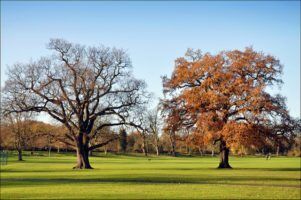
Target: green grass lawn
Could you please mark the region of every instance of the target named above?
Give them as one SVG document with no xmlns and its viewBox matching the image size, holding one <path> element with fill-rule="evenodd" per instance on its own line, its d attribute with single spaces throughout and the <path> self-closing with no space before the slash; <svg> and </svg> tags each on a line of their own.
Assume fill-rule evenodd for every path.
<svg viewBox="0 0 301 200">
<path fill-rule="evenodd" d="M 14 198 L 71 199 L 89 199 L 93 198 L 114 199 L 208 199 L 222 198 L 231 199 L 237 198 L 242 199 L 300 199 L 300 158 L 282 157 L 266 160 L 262 157 L 230 157 L 230 163 L 234 169 L 216 169 L 219 158 L 203 157 L 185 157 L 173 158 L 164 156 L 147 158 L 140 156 L 123 156 L 91 157 L 91 163 L 95 170 L 72 170 L 76 157 L 69 155 L 53 155 L 53 157 L 39 156 L 25 156 L 23 162 L 18 162 L 15 156 L 9 158 L 8 166 L 1 166 L 1 199 Z"/>
</svg>

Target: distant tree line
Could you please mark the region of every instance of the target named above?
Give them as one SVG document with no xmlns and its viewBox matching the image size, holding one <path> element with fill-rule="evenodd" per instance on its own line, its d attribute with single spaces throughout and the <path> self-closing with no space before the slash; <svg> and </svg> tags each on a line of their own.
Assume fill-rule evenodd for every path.
<svg viewBox="0 0 301 200">
<path fill-rule="evenodd" d="M 183 132 L 176 132 L 174 143 L 171 143 L 170 134 L 162 132 L 155 136 L 151 133 L 147 133 L 144 137 L 139 131 L 121 128 L 118 132 L 108 129 L 97 135 L 91 142 L 97 143 L 109 140 L 111 138 L 118 138 L 101 147 L 90 152 L 91 157 L 94 153 L 114 153 L 125 154 L 132 153 L 158 155 L 166 155 L 205 156 L 216 156 L 220 153 L 216 145 L 207 145 L 203 143 L 200 133 L 195 135 Z M 8 121 L 1 121 L 0 150 L 16 150 L 18 153 L 18 159 L 23 161 L 22 154 L 23 151 L 28 151 L 34 156 L 36 151 L 46 151 L 50 157 L 52 152 L 57 153 L 71 152 L 75 151 L 74 147 L 65 139 L 67 130 L 61 125 L 55 125 L 26 118 L 21 121 L 12 122 Z M 247 147 L 242 145 L 230 148 L 231 153 L 238 156 L 255 155 L 264 155 L 268 153 L 272 153 L 276 156 L 280 155 L 301 156 L 301 138 L 299 134 L 290 141 L 284 140 L 278 141 L 270 140 L 265 143 L 265 145 L 259 148 L 251 147 Z"/>
</svg>

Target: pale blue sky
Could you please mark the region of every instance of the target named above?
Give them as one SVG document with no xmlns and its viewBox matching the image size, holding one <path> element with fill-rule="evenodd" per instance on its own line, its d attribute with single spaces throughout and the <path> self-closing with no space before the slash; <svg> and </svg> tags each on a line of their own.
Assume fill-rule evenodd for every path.
<svg viewBox="0 0 301 200">
<path fill-rule="evenodd" d="M 162 85 L 160 75 L 170 75 L 173 69 L 174 60 L 178 57 L 184 55 L 187 48 L 199 48 L 204 52 L 216 53 L 221 50 L 240 49 L 252 45 L 255 50 L 266 52 L 278 57 L 284 66 L 284 72 L 283 76 L 284 84 L 280 93 L 287 97 L 287 103 L 291 114 L 295 117 L 300 117 L 300 2 L 279 2 L 260 2 L 256 1 L 250 2 L 229 1 L 199 2 L 194 1 L 190 2 L 160 2 L 156 1 L 150 2 L 140 2 L 136 1 L 126 2 L 59 2 L 55 1 L 39 2 L 12 2 L 1 2 L 1 81 L 2 87 L 6 78 L 5 73 L 7 66 L 17 62 L 24 62 L 51 54 L 45 47 L 50 38 L 63 38 L 73 42 L 81 43 L 87 45 L 95 45 L 102 44 L 126 49 L 131 57 L 135 76 L 141 79 L 145 79 L 148 85 L 148 89 L 158 97 L 162 97 Z"/>
</svg>

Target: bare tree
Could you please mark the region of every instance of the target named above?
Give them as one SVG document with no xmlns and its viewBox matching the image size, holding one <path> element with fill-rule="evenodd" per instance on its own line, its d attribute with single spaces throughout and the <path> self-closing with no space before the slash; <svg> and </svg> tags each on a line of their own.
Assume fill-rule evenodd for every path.
<svg viewBox="0 0 301 200">
<path fill-rule="evenodd" d="M 31 137 L 30 124 L 30 114 L 26 113 L 11 113 L 4 116 L 5 117 L 4 119 L 7 123 L 10 130 L 11 135 L 10 140 L 13 144 L 14 148 L 17 150 L 18 154 L 18 161 L 23 161 L 22 151 L 24 150 L 30 141 Z"/>
<path fill-rule="evenodd" d="M 141 145 L 143 153 L 146 156 L 148 156 L 148 133 L 149 133 L 147 128 L 143 122 L 140 124 L 135 124 L 134 127 L 136 127 L 137 130 L 141 137 L 142 141 L 142 147 Z"/>
<path fill-rule="evenodd" d="M 159 135 L 162 124 L 162 122 L 159 113 L 159 107 L 156 108 L 148 112 L 147 118 L 148 122 L 149 130 L 151 136 L 152 142 L 152 143 L 154 146 L 156 151 L 156 155 L 159 156 L 159 147 L 160 139 Z"/>
<path fill-rule="evenodd" d="M 90 140 L 90 146 L 94 146 L 94 145 L 102 143 L 104 148 L 106 145 L 115 140 L 118 139 L 118 135 L 113 132 L 109 126 L 107 126 L 98 131 L 95 131 L 93 136 Z M 110 122 L 102 122 L 98 120 L 94 123 L 97 124 L 95 127 L 101 126 L 101 124 L 108 123 Z M 90 150 L 89 155 L 92 156 L 93 152 L 93 150 Z"/>
<path fill-rule="evenodd" d="M 132 117 L 129 125 L 137 130 L 137 131 L 141 137 L 142 141 L 142 150 L 145 156 L 149 155 L 148 154 L 148 138 L 150 131 L 149 127 L 148 114 L 147 108 L 144 106 L 138 106 L 140 107 L 136 107 L 135 112 L 134 110 L 135 114 Z"/>
<path fill-rule="evenodd" d="M 55 52 L 53 56 L 49 57 L 44 57 L 35 62 L 24 64 L 19 63 L 10 67 L 8 73 L 8 79 L 5 84 L 3 95 L 3 101 L 15 105 L 6 112 L 42 112 L 46 113 L 56 120 L 62 123 L 69 131 L 66 136 L 77 151 L 77 164 L 74 168 L 82 168 L 91 169 L 88 152 L 110 142 L 108 141 L 90 146 L 89 142 L 97 132 L 105 127 L 116 126 L 130 124 L 127 120 L 135 106 L 145 103 L 147 101 L 144 82 L 136 79 L 132 76 L 130 59 L 124 50 L 104 47 L 87 47 L 60 39 L 51 39 L 48 45 L 49 49 Z M 95 127 L 95 121 L 98 119 L 108 122 Z"/>
<path fill-rule="evenodd" d="M 34 137 L 31 138 L 31 146 L 33 150 L 33 148 L 35 144 L 40 146 L 42 141 L 42 146 L 44 146 L 48 151 L 48 155 L 50 158 L 51 152 L 51 150 L 55 143 L 58 142 L 61 136 L 61 133 L 59 129 L 62 128 L 53 125 L 41 122 L 35 121 L 31 127 L 33 134 Z M 36 141 L 40 139 L 44 139 L 40 142 L 38 142 Z"/>
<path fill-rule="evenodd" d="M 181 126 L 185 127 L 185 129 L 187 129 L 191 127 L 191 123 L 189 119 L 183 119 L 183 115 L 186 111 L 186 109 L 181 106 L 179 102 L 172 100 L 161 100 L 160 104 L 161 108 L 161 112 L 165 123 L 164 122 L 163 132 L 168 136 L 171 148 L 171 152 L 172 156 L 176 156 L 177 155 L 176 150 L 176 133 L 181 130 Z"/>
</svg>

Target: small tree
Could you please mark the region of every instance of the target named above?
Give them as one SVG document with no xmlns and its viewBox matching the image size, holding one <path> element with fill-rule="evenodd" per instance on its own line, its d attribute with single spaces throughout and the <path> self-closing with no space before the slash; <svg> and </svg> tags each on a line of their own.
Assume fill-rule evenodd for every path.
<svg viewBox="0 0 301 200">
<path fill-rule="evenodd" d="M 91 135 L 90 144 L 90 146 L 93 146 L 97 144 L 103 144 L 102 147 L 104 147 L 105 151 L 105 155 L 107 152 L 107 146 L 108 144 L 113 142 L 113 141 L 118 139 L 118 135 L 112 131 L 110 127 L 108 126 L 106 127 L 105 127 L 100 130 L 96 131 L 92 130 L 93 131 L 93 135 Z M 103 122 L 99 120 L 98 120 L 95 122 L 96 126 L 94 127 L 101 126 L 101 124 L 110 123 L 108 122 Z M 91 149 L 89 153 L 91 157 L 94 151 L 92 150 Z M 96 150 L 95 148 L 94 150 Z"/>
<path fill-rule="evenodd" d="M 137 106 L 134 112 L 136 113 L 133 115 L 132 116 L 131 121 L 129 125 L 134 128 L 135 128 L 138 134 L 139 134 L 142 141 L 141 147 L 144 154 L 146 157 L 148 154 L 148 143 L 150 130 L 149 127 L 149 122 L 147 116 L 147 110 L 145 106 L 139 106 L 138 108 Z"/>
<path fill-rule="evenodd" d="M 57 127 L 53 125 L 37 121 L 35 121 L 32 125 L 32 130 L 34 137 L 31 138 L 31 146 L 33 147 L 36 145 L 41 145 L 48 149 L 48 155 L 50 158 L 51 152 L 51 150 L 57 140 L 59 139 L 60 135 L 59 127 Z M 40 144 L 38 143 L 41 143 L 36 141 L 40 141 L 44 143 Z"/>
<path fill-rule="evenodd" d="M 17 150 L 18 154 L 18 161 L 23 161 L 22 151 L 29 145 L 32 134 L 31 127 L 30 114 L 26 113 L 9 113 L 11 114 L 4 115 L 4 121 L 7 122 L 8 132 L 7 130 L 6 134 L 10 134 L 10 137 L 8 138 L 13 145 L 16 150 Z"/>
<path fill-rule="evenodd" d="M 176 133 L 182 129 L 180 128 L 185 128 L 186 124 L 188 128 L 190 126 L 184 122 L 181 118 L 180 116 L 186 112 L 177 101 L 173 99 L 171 100 L 166 99 L 161 101 L 162 110 L 162 114 L 164 118 L 165 123 L 163 129 L 164 133 L 168 136 L 170 143 L 172 156 L 176 156 Z"/>
<path fill-rule="evenodd" d="M 125 129 L 121 129 L 119 135 L 119 145 L 120 147 L 122 152 L 125 153 L 127 149 L 127 143 L 128 145 L 127 140 L 127 131 L 126 133 Z"/>
<path fill-rule="evenodd" d="M 161 129 L 162 124 L 161 119 L 159 115 L 159 107 L 158 107 L 154 109 L 149 111 L 147 115 L 147 118 L 149 129 L 151 140 L 152 143 L 155 148 L 156 152 L 156 155 L 159 156 L 159 150 L 160 140 L 159 133 Z"/>
</svg>

